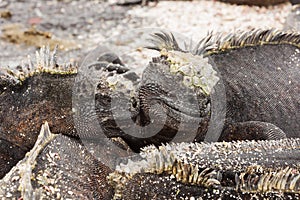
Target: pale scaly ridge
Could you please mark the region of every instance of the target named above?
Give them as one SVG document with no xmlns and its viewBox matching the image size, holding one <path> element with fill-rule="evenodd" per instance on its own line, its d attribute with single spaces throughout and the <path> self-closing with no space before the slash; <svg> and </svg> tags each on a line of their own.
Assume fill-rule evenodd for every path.
<svg viewBox="0 0 300 200">
<path fill-rule="evenodd" d="M 128 160 L 128 164 L 121 164 L 116 167 L 116 171 L 108 176 L 109 183 L 115 188 L 115 199 L 120 199 L 128 181 L 136 174 L 152 173 L 157 174 L 169 174 L 169 176 L 174 177 L 180 182 L 191 185 L 198 185 L 202 187 L 224 187 L 221 183 L 222 179 L 222 173 L 226 170 L 235 174 L 235 188 L 243 192 L 252 193 L 284 192 L 300 194 L 300 168 L 298 161 L 300 158 L 296 157 L 292 164 L 286 163 L 282 161 L 280 156 L 284 154 L 289 155 L 300 155 L 300 139 L 282 139 L 284 140 L 254 141 L 220 142 L 211 144 L 207 143 L 183 143 L 163 145 L 159 147 L 151 146 L 144 148 L 140 155 L 139 159 Z M 273 160 L 270 166 L 266 164 L 265 167 L 263 164 L 268 157 Z"/>
<path fill-rule="evenodd" d="M 21 196 L 24 200 L 28 200 L 39 199 L 40 193 L 41 192 L 37 189 L 34 190 L 31 184 L 32 172 L 36 164 L 36 159 L 37 157 L 47 144 L 53 140 L 57 135 L 51 133 L 47 122 L 44 122 L 46 123 L 42 125 L 40 133 L 34 146 L 27 154 L 26 152 L 25 158 L 20 161 L 19 162 L 16 166 L 11 169 L 9 173 L 6 174 L 4 178 L 0 180 L 0 196 L 1 198 L 5 198 L 6 191 L 3 190 L 7 187 L 6 186 L 11 180 L 12 174 L 17 174 L 18 177 L 14 176 L 14 180 L 18 180 L 19 184 L 18 188 L 19 192 L 20 190 Z"/>
<path fill-rule="evenodd" d="M 55 74 L 76 74 L 77 72 L 77 67 L 73 66 L 69 63 L 65 63 L 61 65 L 57 65 L 57 47 L 51 52 L 49 46 L 44 46 L 40 48 L 40 50 L 36 52 L 35 60 L 28 56 L 28 60 L 26 61 L 22 61 L 22 64 L 15 69 L 7 68 L 1 68 L 0 75 L 0 77 L 5 79 L 15 84 L 20 84 L 27 78 L 32 76 L 36 74 L 44 73 Z"/>
</svg>

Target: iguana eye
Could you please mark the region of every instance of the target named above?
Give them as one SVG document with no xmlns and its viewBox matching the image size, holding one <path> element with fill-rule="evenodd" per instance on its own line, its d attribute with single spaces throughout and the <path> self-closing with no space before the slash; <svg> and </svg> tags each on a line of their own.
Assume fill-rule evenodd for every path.
<svg viewBox="0 0 300 200">
<path fill-rule="evenodd" d="M 138 105 L 137 101 L 135 97 L 132 97 L 131 100 L 131 104 L 133 108 L 136 108 Z"/>
</svg>

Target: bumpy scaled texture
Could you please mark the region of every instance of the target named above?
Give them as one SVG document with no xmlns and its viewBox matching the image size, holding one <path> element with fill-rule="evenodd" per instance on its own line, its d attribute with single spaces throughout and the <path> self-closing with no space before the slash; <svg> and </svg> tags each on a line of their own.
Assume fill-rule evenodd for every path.
<svg viewBox="0 0 300 200">
<path fill-rule="evenodd" d="M 47 47 L 43 47 L 40 51 L 36 53 L 36 59 L 29 58 L 28 62 L 26 62 L 14 69 L 1 68 L 0 75 L 0 159 L 0 177 L 2 177 L 32 148 L 37 138 L 41 124 L 47 121 L 51 129 L 52 133 L 68 135 L 73 138 L 80 138 L 74 126 L 74 116 L 76 111 L 72 110 L 72 96 L 73 88 L 76 93 L 76 86 L 74 86 L 78 73 L 78 66 L 72 66 L 68 64 L 58 65 L 56 59 L 56 51 L 52 52 Z M 99 113 L 99 122 L 103 121 L 106 127 L 105 132 L 108 138 L 115 137 L 109 127 L 113 130 L 119 128 L 114 124 L 109 99 L 111 93 L 111 89 L 108 85 L 107 77 L 110 77 L 116 69 L 115 78 L 120 73 L 126 72 L 126 68 L 122 70 L 120 65 L 119 70 L 106 63 L 111 62 L 116 62 L 112 56 L 107 57 L 108 49 L 103 46 L 94 61 L 103 62 L 92 66 L 95 67 L 105 68 L 105 70 L 97 68 L 101 73 L 95 87 L 99 84 L 100 88 L 100 92 L 96 94 L 97 104 L 97 109 L 103 111 Z M 80 134 L 81 139 L 85 138 L 90 139 L 94 137 L 91 131 L 89 134 Z M 129 72 L 129 78 L 134 78 Z M 107 126 L 105 120 L 109 120 Z M 97 127 L 90 127 L 95 129 Z M 81 100 L 84 100 L 84 96 Z"/>
<path fill-rule="evenodd" d="M 300 167 L 299 163 L 300 157 L 300 139 L 286 139 L 282 140 L 259 141 L 224 142 L 219 142 L 211 144 L 207 143 L 182 143 L 162 145 L 158 148 L 154 146 L 150 146 L 143 149 L 138 158 L 133 161 L 129 159 L 126 164 L 120 164 L 117 168 L 115 172 L 109 175 L 109 180 L 115 189 L 114 199 L 221 199 L 296 199 L 300 197 Z"/>
<path fill-rule="evenodd" d="M 160 96 L 152 101 L 159 101 L 168 112 L 168 116 L 175 122 L 169 128 L 178 129 L 179 123 L 187 121 L 184 130 L 189 130 L 198 120 L 199 126 L 196 136 L 196 141 L 211 140 L 228 141 L 250 139 L 278 139 L 288 137 L 299 137 L 300 126 L 298 122 L 300 118 L 300 86 L 299 73 L 300 53 L 299 44 L 300 38 L 298 34 L 281 32 L 256 30 L 256 31 L 224 36 L 208 36 L 193 47 L 180 48 L 174 36 L 164 33 L 155 34 L 153 40 L 154 46 L 148 47 L 161 51 L 161 57 L 153 60 L 145 71 L 146 77 L 143 91 L 149 91 L 148 95 L 153 95 L 154 91 L 158 89 Z M 183 107 L 172 95 L 173 91 L 183 94 L 182 90 L 176 88 L 190 88 L 189 94 L 195 94 L 197 98 L 188 96 L 189 101 L 195 99 L 191 106 L 185 102 Z M 214 134 L 208 134 L 211 123 L 215 123 L 213 129 Z M 221 127 L 221 136 L 214 135 L 220 125 Z M 150 76 L 156 77 L 148 88 Z M 151 97 L 146 103 L 151 105 Z M 161 134 L 168 135 L 162 129 Z M 205 66 L 202 70 L 200 66 Z M 178 110 L 181 114 L 176 113 Z"/>
<path fill-rule="evenodd" d="M 51 199 L 106 199 L 113 194 L 112 189 L 108 184 L 105 177 L 112 171 L 93 156 L 85 148 L 79 141 L 60 134 L 52 134 L 49 129 L 48 123 L 45 123 L 42 127 L 36 143 L 30 152 L 26 154 L 25 158 L 20 161 L 0 182 L 0 199 L 22 199 L 26 200 Z"/>
<path fill-rule="evenodd" d="M 162 162 L 169 168 L 173 162 L 175 171 L 161 170 L 157 172 L 138 157 L 132 161 L 142 168 L 146 168 L 150 173 L 121 165 L 107 183 L 105 176 L 116 169 L 107 164 L 112 160 L 96 159 L 86 147 L 87 141 L 113 142 L 121 151 L 111 152 L 114 148 L 107 147 L 102 155 L 112 154 L 117 157 L 132 151 L 139 152 L 141 148 L 151 144 L 158 146 L 171 141 L 202 141 L 262 139 L 278 139 L 299 137 L 300 102 L 299 67 L 299 47 L 300 35 L 296 33 L 288 33 L 269 30 L 256 30 L 256 31 L 224 35 L 210 35 L 195 45 L 180 47 L 171 33 L 156 33 L 152 39 L 153 44 L 152 49 L 159 50 L 161 56 L 153 58 L 141 78 L 125 66 L 117 56 L 106 48 L 99 48 L 89 62 L 80 69 L 71 66 L 63 67 L 57 64 L 55 58 L 46 48 L 37 54 L 37 63 L 25 65 L 14 71 L 5 71 L 0 74 L 0 124 L 1 160 L 1 172 L 5 182 L 1 184 L 1 195 L 17 198 L 21 197 L 26 198 L 45 196 L 53 198 L 68 197 L 110 199 L 115 192 L 115 198 L 147 198 L 144 193 L 139 192 L 127 193 L 145 180 L 145 185 L 153 184 L 154 179 L 166 194 L 157 192 L 157 198 L 174 199 L 178 193 L 180 198 L 222 194 L 225 200 L 227 194 L 250 199 L 255 196 L 275 198 L 286 194 L 295 199 L 299 193 L 299 165 L 295 164 L 298 159 L 299 139 L 287 139 L 277 142 L 254 143 L 250 141 L 239 143 L 185 144 L 183 152 L 188 159 L 181 160 L 168 154 Z M 197 168 L 197 162 L 206 158 L 204 154 L 199 154 L 200 158 L 195 158 L 191 147 L 202 149 L 201 145 L 206 148 L 221 148 L 220 152 L 215 150 L 215 157 L 225 157 L 225 161 L 221 159 L 214 159 Z M 40 126 L 44 121 L 48 121 L 51 132 L 59 135 L 51 137 L 41 148 L 35 148 L 34 145 L 40 131 Z M 34 153 L 20 162 L 21 167 L 31 165 L 31 175 L 15 170 L 7 173 L 31 148 Z M 139 125 L 146 127 L 163 127 L 154 135 L 148 136 L 148 129 L 138 129 Z M 185 174 L 192 170 L 198 174 L 203 173 L 193 180 Z M 272 166 L 267 159 L 267 155 L 276 161 Z M 25 186 L 19 187 L 19 180 L 26 181 Z M 273 180 L 271 185 L 261 186 L 268 180 Z M 232 162 L 240 165 L 233 167 L 225 165 Z M 141 155 L 152 155 L 150 149 Z M 235 158 L 223 156 L 228 151 L 227 155 L 235 155 Z M 81 74 L 91 69 L 93 73 Z M 42 133 L 49 129 L 45 125 Z M 278 148 L 272 150 L 272 143 Z M 27 186 L 33 189 L 23 190 Z M 28 177 L 35 177 L 30 182 Z M 235 154 L 244 151 L 248 153 Z M 8 152 L 6 146 L 11 147 Z M 155 159 L 157 165 L 161 164 Z"/>
<path fill-rule="evenodd" d="M 50 126 L 55 125 L 52 132 L 59 133 L 67 133 L 71 134 L 73 131 L 71 107 L 71 101 L 66 99 L 72 99 L 72 87 L 75 74 L 77 69 L 69 65 L 58 65 L 56 62 L 56 50 L 52 54 L 48 48 L 42 48 L 36 55 L 36 63 L 30 59 L 27 63 L 17 67 L 17 69 L 9 69 L 1 68 L 0 71 L 0 142 L 0 177 L 2 177 L 16 162 L 24 157 L 25 153 L 29 151 L 33 146 L 37 138 L 41 124 L 47 120 Z"/>
</svg>

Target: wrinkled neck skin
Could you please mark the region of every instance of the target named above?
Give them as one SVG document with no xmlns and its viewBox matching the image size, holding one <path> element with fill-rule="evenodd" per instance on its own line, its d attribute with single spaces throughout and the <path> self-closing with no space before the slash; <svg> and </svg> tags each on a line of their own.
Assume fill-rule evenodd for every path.
<svg viewBox="0 0 300 200">
<path fill-rule="evenodd" d="M 150 62 L 144 71 L 143 75 L 138 84 L 121 78 L 127 75 L 116 74 L 112 77 L 118 77 L 120 84 L 114 84 L 113 89 L 102 89 L 111 87 L 111 82 L 108 77 L 108 86 L 103 86 L 106 84 L 99 85 L 96 94 L 96 107 L 98 118 L 106 136 L 110 138 L 115 137 L 122 137 L 129 146 L 135 151 L 140 151 L 140 148 L 150 144 L 158 145 L 169 142 L 176 136 L 176 142 L 187 141 L 204 140 L 205 135 L 210 117 L 210 96 L 195 88 L 189 88 L 182 83 L 183 78 L 180 74 L 176 75 L 169 71 L 169 65 L 164 57 L 153 58 L 153 62 Z M 131 88 L 130 92 L 128 88 Z"/>
<path fill-rule="evenodd" d="M 142 147 L 148 144 L 153 144 L 158 145 L 172 141 L 176 135 L 176 142 L 187 141 L 203 140 L 205 135 L 210 117 L 210 96 L 205 94 L 198 90 L 189 88 L 182 83 L 183 77 L 180 75 L 175 75 L 169 71 L 169 66 L 164 57 L 154 58 L 152 63 L 151 61 L 146 69 L 145 69 L 137 90 L 133 98 L 136 106 L 135 107 L 131 118 L 137 127 L 137 129 L 142 127 L 144 133 L 134 138 L 125 133 L 125 140 L 129 145 L 138 150 Z M 123 130 L 125 130 L 129 123 L 124 123 L 119 127 Z M 143 141 L 141 146 L 137 145 L 137 140 Z M 127 131 L 123 131 L 126 133 L 131 133 Z"/>
</svg>

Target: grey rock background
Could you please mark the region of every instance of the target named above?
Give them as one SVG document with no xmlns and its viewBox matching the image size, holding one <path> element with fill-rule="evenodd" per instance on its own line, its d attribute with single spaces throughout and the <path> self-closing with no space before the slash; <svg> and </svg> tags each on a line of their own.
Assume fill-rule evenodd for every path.
<svg viewBox="0 0 300 200">
<path fill-rule="evenodd" d="M 86 56 L 88 52 L 95 48 L 98 44 L 121 45 L 130 46 L 129 43 L 136 43 L 140 38 L 131 36 L 130 30 L 137 28 L 151 27 L 149 28 L 157 27 L 178 32 L 197 41 L 203 37 L 209 32 L 224 32 L 226 33 L 238 30 L 249 30 L 255 28 L 274 28 L 281 29 L 286 17 L 291 9 L 291 5 L 287 3 L 267 7 L 245 6 L 230 5 L 212 0 L 190 1 L 159 1 L 158 4 L 151 3 L 147 6 L 138 5 L 130 6 L 121 6 L 117 5 L 118 1 L 114 0 L 80 0 L 76 1 L 66 0 L 41 1 L 37 0 L 0 0 L 0 44 L 1 48 L 0 55 L 0 66 L 5 67 L 9 66 L 14 67 L 27 59 L 27 55 L 34 55 L 35 51 L 42 45 L 49 45 L 53 47 L 57 43 L 60 50 L 58 56 L 60 62 L 78 62 Z M 125 39 L 128 43 L 124 44 L 124 35 L 129 35 L 130 40 Z M 120 33 L 123 38 L 117 37 Z"/>
</svg>

